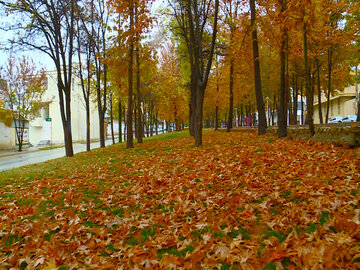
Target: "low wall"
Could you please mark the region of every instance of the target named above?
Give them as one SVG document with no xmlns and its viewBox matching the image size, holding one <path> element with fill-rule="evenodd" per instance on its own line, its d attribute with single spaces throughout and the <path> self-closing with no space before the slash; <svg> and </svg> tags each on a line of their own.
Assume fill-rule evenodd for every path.
<svg viewBox="0 0 360 270">
<path fill-rule="evenodd" d="M 343 146 L 348 147 L 360 147 L 360 121 L 355 123 L 343 123 L 327 124 L 315 125 L 315 134 L 312 138 L 309 131 L 308 126 L 304 125 L 300 126 L 288 126 L 288 137 L 292 138 L 309 140 L 308 139 L 325 143 L 332 143 Z M 257 132 L 257 128 L 251 128 L 247 127 L 241 128 L 235 128 L 234 130 L 250 132 Z M 276 135 L 279 127 L 270 127 L 267 129 L 267 133 L 270 134 Z"/>
</svg>

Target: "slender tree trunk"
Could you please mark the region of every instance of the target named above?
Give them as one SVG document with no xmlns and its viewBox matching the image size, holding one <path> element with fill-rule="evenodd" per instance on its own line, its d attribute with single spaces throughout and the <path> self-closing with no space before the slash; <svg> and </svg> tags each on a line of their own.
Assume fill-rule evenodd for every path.
<svg viewBox="0 0 360 270">
<path fill-rule="evenodd" d="M 150 135 L 152 138 L 153 134 L 153 128 L 154 124 L 153 126 L 154 110 L 154 105 L 153 100 L 151 100 L 150 113 Z"/>
<path fill-rule="evenodd" d="M 192 69 L 190 81 L 190 95 L 189 114 L 189 131 L 190 135 L 194 137 L 195 135 L 195 120 L 196 100 L 196 82 L 197 78 L 195 78 L 194 67 L 190 68 Z"/>
<path fill-rule="evenodd" d="M 317 78 L 317 82 L 318 98 L 318 102 L 319 118 L 320 124 L 323 124 L 322 108 L 321 97 L 321 93 L 320 76 L 320 70 L 319 61 L 320 60 L 316 59 Z"/>
<path fill-rule="evenodd" d="M 310 71 L 311 67 L 308 63 L 308 53 L 307 32 L 307 28 L 305 20 L 304 19 L 303 26 L 303 34 L 304 50 L 304 54 L 305 74 L 306 79 L 305 82 L 306 94 L 307 112 L 307 116 L 309 128 L 311 136 L 315 135 L 315 130 L 313 120 L 313 95 L 312 88 L 310 85 Z M 305 13 L 304 11 L 304 15 L 303 20 L 305 17 Z"/>
<path fill-rule="evenodd" d="M 144 113 L 142 115 L 142 130 L 141 128 L 142 136 L 144 137 L 147 135 L 145 134 L 147 122 L 146 117 L 147 117 L 146 114 L 146 99 L 147 98 L 143 97 L 142 102 L 142 108 L 144 109 Z"/>
<path fill-rule="evenodd" d="M 304 123 L 304 114 L 303 116 L 304 108 L 303 93 L 303 84 L 301 83 L 300 91 L 301 99 L 301 103 L 300 101 L 301 105 L 301 125 L 305 124 Z"/>
<path fill-rule="evenodd" d="M 276 125 L 275 124 L 275 115 L 276 101 L 276 96 L 278 95 L 274 94 L 273 102 L 272 115 L 272 126 Z"/>
<path fill-rule="evenodd" d="M 138 132 L 138 128 L 137 123 L 138 125 L 137 116 L 137 106 L 136 97 L 134 94 L 133 98 L 134 104 L 133 103 L 134 112 L 133 114 L 134 120 L 133 124 L 134 122 L 135 137 L 137 140 Z"/>
<path fill-rule="evenodd" d="M 142 127 L 141 114 L 142 116 L 141 108 L 141 104 L 140 85 L 140 52 L 139 45 L 140 47 L 139 40 L 139 34 L 136 34 L 137 43 L 135 55 L 136 59 L 136 75 L 137 103 L 137 110 L 136 108 L 137 114 L 137 128 L 136 132 L 137 142 L 139 143 L 143 143 L 142 134 Z M 136 25 L 138 22 L 138 15 L 137 8 L 136 6 L 135 12 L 136 12 L 135 21 Z"/>
<path fill-rule="evenodd" d="M 279 128 L 278 129 L 278 136 L 279 138 L 288 136 L 287 135 L 287 120 L 286 113 L 287 109 L 286 94 L 287 89 L 286 88 L 286 42 L 287 30 L 285 26 L 282 26 L 281 33 L 282 31 L 281 37 L 280 60 L 280 65 L 281 69 L 280 76 L 280 88 L 279 103 L 278 124 Z M 284 13 L 286 9 L 286 2 L 287 1 L 283 0 L 281 2 L 282 7 L 281 8 L 281 12 Z"/>
<path fill-rule="evenodd" d="M 359 95 L 358 84 L 356 81 L 355 84 L 356 97 L 357 103 L 357 122 L 360 122 L 360 102 Z M 358 74 L 358 68 L 356 65 L 355 70 L 355 75 L 357 78 Z"/>
<path fill-rule="evenodd" d="M 286 89 L 285 76 L 285 31 L 286 30 L 282 29 L 282 36 L 280 53 L 281 67 L 280 78 L 281 76 L 280 85 L 279 105 L 278 122 L 278 137 L 286 137 L 287 135 L 287 129 L 286 112 L 285 114 L 286 108 L 286 104 L 285 99 L 286 101 L 285 93 Z"/>
<path fill-rule="evenodd" d="M 118 111 L 119 115 L 118 113 L 119 125 L 118 129 L 119 137 L 119 143 L 123 142 L 122 141 L 122 118 L 121 109 L 122 111 L 121 105 L 121 101 L 119 97 L 118 107 L 119 113 Z"/>
<path fill-rule="evenodd" d="M 267 129 L 265 110 L 261 86 L 260 65 L 259 58 L 258 41 L 257 34 L 256 17 L 255 0 L 250 0 L 251 18 L 252 33 L 253 51 L 254 68 L 255 78 L 255 88 L 257 107 L 259 117 L 259 121 L 258 132 L 261 135 L 266 133 L 266 127 Z"/>
<path fill-rule="evenodd" d="M 243 124 L 243 105 L 241 102 L 240 109 L 240 125 L 242 128 Z"/>
<path fill-rule="evenodd" d="M 128 77 L 128 94 L 127 115 L 127 139 L 126 148 L 133 148 L 133 124 L 132 126 L 133 103 L 132 99 L 133 95 L 133 65 L 134 43 L 133 31 L 134 23 L 134 7 L 132 3 L 130 6 L 130 27 L 129 25 L 130 33 L 130 43 L 129 50 Z"/>
<path fill-rule="evenodd" d="M 90 106 L 89 102 L 86 102 L 86 151 L 90 151 L 90 139 L 91 141 L 90 134 Z"/>
<path fill-rule="evenodd" d="M 155 118 L 154 116 L 155 120 L 155 130 L 157 136 L 158 134 L 158 122 L 157 113 L 155 113 Z"/>
<path fill-rule="evenodd" d="M 298 77 L 296 74 L 295 77 L 294 91 L 293 96 L 293 125 L 297 125 L 297 119 L 298 103 Z"/>
<path fill-rule="evenodd" d="M 128 140 L 127 139 L 127 127 L 126 114 L 126 110 L 124 106 L 123 111 L 122 115 L 123 114 L 124 130 L 124 141 Z"/>
<path fill-rule="evenodd" d="M 233 119 L 233 92 L 234 74 L 234 57 L 232 54 L 230 62 L 230 83 L 229 87 L 230 91 L 229 96 L 229 115 L 227 128 L 227 132 L 231 132 L 230 131 L 233 127 L 232 123 Z"/>
<path fill-rule="evenodd" d="M 329 117 L 330 98 L 331 94 L 331 85 L 332 67 L 332 53 L 333 55 L 332 49 L 330 49 L 327 51 L 328 55 L 328 84 L 327 101 L 326 114 L 325 119 L 325 123 L 328 123 Z"/>
<path fill-rule="evenodd" d="M 218 118 L 219 114 L 218 116 L 219 112 L 219 108 L 220 107 L 216 106 L 215 111 L 215 124 L 214 122 L 215 126 L 215 130 L 218 130 L 218 124 L 219 120 Z"/>
<path fill-rule="evenodd" d="M 15 134 L 18 144 L 18 152 L 22 152 L 23 139 L 24 127 L 25 125 L 24 120 L 19 120 L 21 119 L 20 110 L 18 113 L 18 121 L 15 116 L 14 118 L 14 114 L 13 112 L 13 116 L 15 127 Z"/>
<path fill-rule="evenodd" d="M 112 143 L 115 144 L 114 127 L 114 123 L 113 119 L 114 121 L 113 112 L 113 101 L 112 96 L 113 98 L 113 93 L 110 93 L 110 117 L 111 127 L 111 131 Z"/>
<path fill-rule="evenodd" d="M 206 89 L 202 89 L 199 86 L 197 93 L 196 113 L 196 117 L 195 136 L 195 145 L 198 147 L 202 145 L 202 136 L 203 120 L 202 122 L 203 114 L 203 110 L 204 90 Z"/>
</svg>

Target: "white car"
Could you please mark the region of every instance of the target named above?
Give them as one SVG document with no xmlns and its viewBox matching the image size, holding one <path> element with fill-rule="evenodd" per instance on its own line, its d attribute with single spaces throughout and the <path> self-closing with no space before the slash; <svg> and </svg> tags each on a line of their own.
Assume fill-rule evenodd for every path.
<svg viewBox="0 0 360 270">
<path fill-rule="evenodd" d="M 329 120 L 328 124 L 329 123 L 337 123 L 342 122 L 343 117 L 337 116 L 333 117 Z"/>
<path fill-rule="evenodd" d="M 342 118 L 341 122 L 356 122 L 357 116 L 355 115 L 349 115 L 345 116 L 344 118 Z"/>
</svg>

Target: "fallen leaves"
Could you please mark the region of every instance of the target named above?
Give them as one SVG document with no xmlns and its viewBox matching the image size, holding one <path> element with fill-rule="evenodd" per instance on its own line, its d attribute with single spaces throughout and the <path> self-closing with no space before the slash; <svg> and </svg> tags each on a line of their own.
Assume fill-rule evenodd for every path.
<svg viewBox="0 0 360 270">
<path fill-rule="evenodd" d="M 360 209 L 359 172 L 360 168 L 359 151 L 319 144 L 264 136 L 259 137 L 253 134 L 205 132 L 203 148 L 193 148 L 190 137 L 148 142 L 128 150 L 119 145 L 77 155 L 72 159 L 50 162 L 52 169 L 47 172 L 37 172 L 19 179 L 5 179 L 0 186 L 0 265 L 22 269 L 27 268 L 58 269 L 99 268 L 140 269 L 144 268 L 221 269 L 235 268 L 246 269 L 273 268 L 279 265 L 285 269 L 304 268 L 335 268 L 354 269 L 360 267 L 359 221 Z"/>
</svg>

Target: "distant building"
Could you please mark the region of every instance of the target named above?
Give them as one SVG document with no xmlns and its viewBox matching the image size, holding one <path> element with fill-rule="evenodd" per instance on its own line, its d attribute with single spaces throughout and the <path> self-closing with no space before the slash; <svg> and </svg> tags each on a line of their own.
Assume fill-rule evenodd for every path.
<svg viewBox="0 0 360 270">
<path fill-rule="evenodd" d="M 35 146 L 42 145 L 47 145 L 51 143 L 56 144 L 64 143 L 64 139 L 63 128 L 60 111 L 59 97 L 57 85 L 57 74 L 54 70 L 47 72 L 47 89 L 43 95 L 44 105 L 40 112 L 40 116 L 32 121 L 27 121 L 25 125 L 26 129 L 24 135 L 24 145 L 28 145 L 30 144 Z M 73 141 L 86 141 L 86 114 L 85 103 L 83 97 L 80 80 L 77 76 L 73 75 L 72 82 L 71 109 L 71 117 L 72 135 Z M 16 147 L 17 143 L 14 124 L 11 128 L 6 127 L 3 123 L 0 123 L 0 149 L 7 149 Z M 90 129 L 91 139 L 99 139 L 99 118 L 95 102 L 91 102 L 90 107 L 90 122 L 91 120 Z"/>
<path fill-rule="evenodd" d="M 338 116 L 343 117 L 347 115 L 356 115 L 356 109 L 357 111 L 356 102 L 356 90 L 355 86 L 347 86 L 343 92 L 337 91 L 333 96 L 332 94 L 330 98 L 329 115 L 329 119 L 333 117 Z M 320 124 L 319 113 L 318 97 L 317 94 L 314 98 L 314 124 Z M 325 122 L 327 99 L 324 93 L 322 93 L 321 98 L 321 106 L 324 123 Z"/>
</svg>

